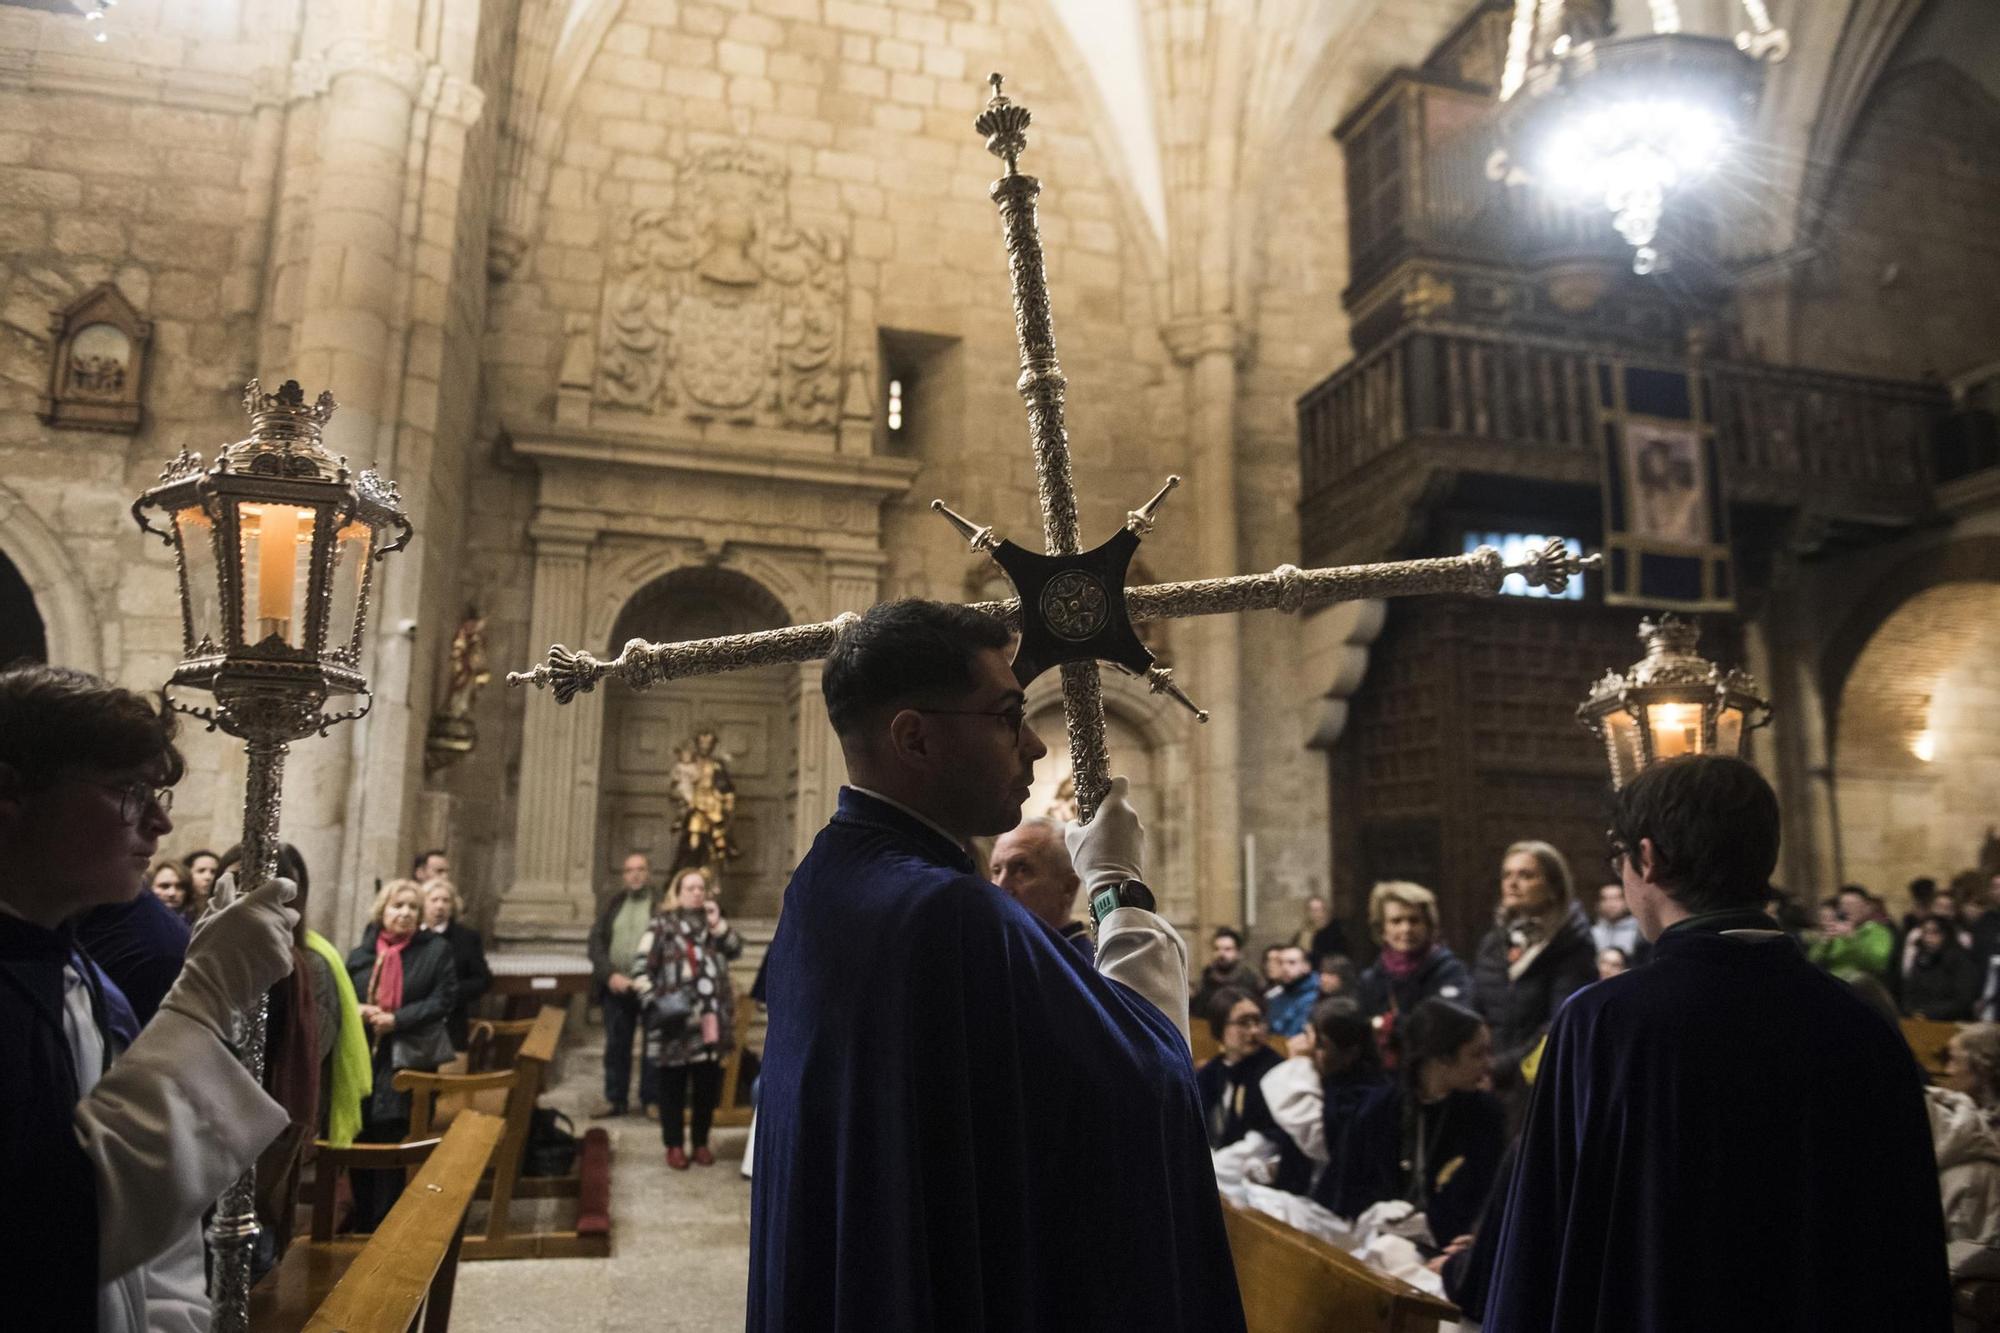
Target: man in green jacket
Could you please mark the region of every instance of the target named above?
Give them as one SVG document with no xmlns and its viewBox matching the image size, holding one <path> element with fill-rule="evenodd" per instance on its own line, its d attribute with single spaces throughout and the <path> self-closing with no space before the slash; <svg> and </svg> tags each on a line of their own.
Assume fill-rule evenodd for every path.
<svg viewBox="0 0 2000 1333">
<path fill-rule="evenodd" d="M 1850 981 L 1864 974 L 1886 984 L 1890 979 L 1896 941 L 1894 931 L 1882 920 L 1871 895 L 1860 886 L 1845 886 L 1839 894 L 1840 921 L 1831 925 L 1810 950 L 1811 960 L 1836 976 Z"/>
</svg>

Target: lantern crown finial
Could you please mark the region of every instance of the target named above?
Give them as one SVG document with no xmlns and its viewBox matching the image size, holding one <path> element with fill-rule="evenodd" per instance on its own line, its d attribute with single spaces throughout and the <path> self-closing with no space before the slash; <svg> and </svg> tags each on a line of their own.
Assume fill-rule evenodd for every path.
<svg viewBox="0 0 2000 1333">
<path fill-rule="evenodd" d="M 251 420 L 250 437 L 227 447 L 219 460 L 226 469 L 284 476 L 344 480 L 346 473 L 345 458 L 336 459 L 327 454 L 322 445 L 323 429 L 337 408 L 332 394 L 324 391 L 309 405 L 297 380 L 286 380 L 275 393 L 263 391 L 259 380 L 251 379 L 245 386 L 242 403 Z"/>
</svg>

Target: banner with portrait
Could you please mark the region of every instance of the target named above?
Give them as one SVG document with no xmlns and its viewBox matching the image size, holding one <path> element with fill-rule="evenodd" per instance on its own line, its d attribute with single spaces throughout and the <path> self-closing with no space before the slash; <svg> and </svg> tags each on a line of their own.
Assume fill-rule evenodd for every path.
<svg viewBox="0 0 2000 1333">
<path fill-rule="evenodd" d="M 1605 524 L 1604 594 L 1606 603 L 1697 611 L 1734 610 L 1726 504 L 1713 433 L 1704 415 L 1700 380 L 1686 372 L 1606 363 L 1598 368 L 1604 452 L 1603 493 Z"/>
</svg>

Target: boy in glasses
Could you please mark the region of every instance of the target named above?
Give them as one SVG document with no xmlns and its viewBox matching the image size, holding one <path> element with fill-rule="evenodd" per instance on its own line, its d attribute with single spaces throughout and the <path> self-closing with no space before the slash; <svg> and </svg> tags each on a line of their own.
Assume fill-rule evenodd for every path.
<svg viewBox="0 0 2000 1333">
<path fill-rule="evenodd" d="M 286 1114 L 243 1069 L 226 1043 L 235 1017 L 291 969 L 289 883 L 275 880 L 210 917 L 194 936 L 182 972 L 142 1031 L 124 998 L 76 942 L 75 921 L 88 910 L 131 900 L 170 823 L 170 790 L 183 771 L 170 712 L 139 695 L 76 671 L 36 665 L 0 671 L 0 1088 L 0 1280 L 8 1319 L 27 1329 L 207 1329 L 209 1312 L 198 1223 L 205 1208 L 287 1124 Z"/>
</svg>

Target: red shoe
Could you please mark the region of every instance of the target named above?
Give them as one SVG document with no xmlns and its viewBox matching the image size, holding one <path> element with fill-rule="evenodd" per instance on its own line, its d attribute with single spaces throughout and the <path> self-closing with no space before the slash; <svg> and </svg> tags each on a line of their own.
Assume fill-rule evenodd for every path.
<svg viewBox="0 0 2000 1333">
<path fill-rule="evenodd" d="M 714 1165 L 715 1157 L 706 1145 L 695 1148 L 692 1157 L 693 1162 L 697 1165 L 706 1167 Z"/>
<path fill-rule="evenodd" d="M 689 1160 L 684 1150 L 679 1145 L 666 1149 L 666 1162 L 671 1169 L 685 1171 L 689 1165 Z"/>
</svg>

